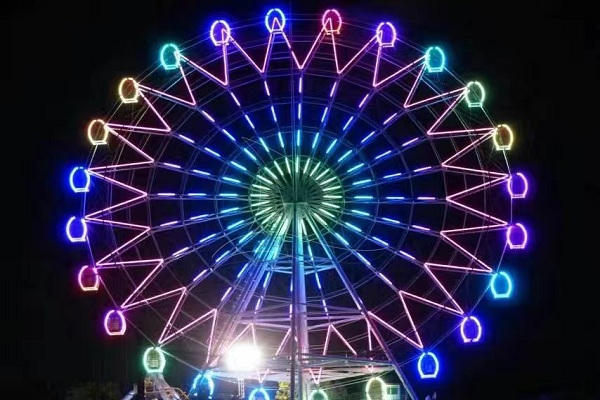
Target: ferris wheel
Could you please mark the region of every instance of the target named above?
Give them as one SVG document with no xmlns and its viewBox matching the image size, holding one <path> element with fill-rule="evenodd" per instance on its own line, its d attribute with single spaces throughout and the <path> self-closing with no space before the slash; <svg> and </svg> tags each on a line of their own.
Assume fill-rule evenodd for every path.
<svg viewBox="0 0 600 400">
<path fill-rule="evenodd" d="M 528 240 L 526 226 L 513 216 L 513 201 L 525 198 L 529 187 L 525 174 L 511 170 L 506 160 L 516 135 L 507 124 L 494 123 L 487 114 L 485 85 L 476 80 L 463 81 L 449 70 L 443 49 L 434 45 L 425 49 L 398 36 L 394 23 L 348 23 L 336 9 L 326 10 L 321 17 L 288 18 L 281 9 L 271 9 L 259 22 L 236 26 L 230 21 L 216 20 L 205 35 L 188 43 L 168 43 L 161 47 L 156 64 L 142 76 L 124 78 L 116 89 L 120 101 L 107 117 L 91 120 L 86 129 L 93 150 L 86 166 L 74 167 L 69 176 L 71 190 L 82 195 L 82 212 L 66 221 L 67 239 L 89 245 L 90 260 L 77 271 L 82 291 L 106 293 L 114 305 L 100 320 L 107 334 L 115 337 L 138 329 L 152 344 L 142 356 L 148 373 L 160 377 L 169 358 L 201 371 L 194 387 L 204 382 L 213 393 L 216 379 L 245 379 L 257 382 L 249 398 L 269 398 L 264 382 L 288 381 L 301 399 L 327 398 L 325 383 L 347 378 L 375 376 L 395 370 L 407 395 L 416 398 L 406 373 L 428 380 L 437 377 L 443 357 L 434 347 L 451 333 L 467 344 L 481 340 L 485 321 L 474 310 L 486 292 L 492 298 L 508 298 L 513 290 L 511 276 L 501 267 L 505 253 L 524 249 Z"/>
</svg>

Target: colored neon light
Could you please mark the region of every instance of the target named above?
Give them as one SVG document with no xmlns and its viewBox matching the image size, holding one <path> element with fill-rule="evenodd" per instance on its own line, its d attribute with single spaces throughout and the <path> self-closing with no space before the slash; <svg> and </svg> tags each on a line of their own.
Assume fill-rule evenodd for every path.
<svg viewBox="0 0 600 400">
<path fill-rule="evenodd" d="M 506 241 L 510 249 L 523 249 L 526 247 L 528 239 L 528 234 L 526 229 L 523 224 L 517 222 L 516 224 L 509 226 L 506 232 Z"/>
<path fill-rule="evenodd" d="M 511 150 L 514 140 L 514 134 L 512 130 L 507 124 L 502 124 L 494 129 L 492 138 L 496 149 L 500 151 L 505 150 Z"/>
<path fill-rule="evenodd" d="M 490 284 L 491 291 L 494 299 L 504 299 L 509 298 L 512 294 L 513 288 L 513 284 L 512 280 L 510 276 L 506 271 L 500 271 L 492 275 L 491 279 Z M 500 290 L 503 289 L 497 287 L 499 279 L 504 285 L 504 290 Z"/>
<path fill-rule="evenodd" d="M 436 378 L 439 372 L 440 366 L 439 361 L 437 357 L 433 352 L 428 351 L 421 354 L 418 360 L 418 372 L 422 380 L 423 379 L 432 379 Z M 423 364 L 427 362 L 429 364 Z"/>
<path fill-rule="evenodd" d="M 402 147 L 405 147 L 417 141 L 418 139 L 419 138 L 414 138 L 402 144 Z"/>
<path fill-rule="evenodd" d="M 228 45 L 232 38 L 231 33 L 231 29 L 227 22 L 223 20 L 217 20 L 212 23 L 210 29 L 210 33 L 209 33 L 212 43 L 216 46 Z"/>
<path fill-rule="evenodd" d="M 323 400 L 329 400 L 329 398 L 325 391 L 321 389 L 318 389 L 314 390 L 310 393 L 309 400 L 314 400 L 314 397 L 318 394 L 320 395 L 320 399 Z"/>
<path fill-rule="evenodd" d="M 85 193 L 89 191 L 89 187 L 91 182 L 90 175 L 87 169 L 83 167 L 74 167 L 71 171 L 69 175 L 69 183 L 72 190 L 76 193 Z"/>
<path fill-rule="evenodd" d="M 482 336 L 482 327 L 481 323 L 477 317 L 471 316 L 466 316 L 462 321 L 460 325 L 460 333 L 464 343 L 474 343 L 479 342 Z M 472 337 L 467 333 L 468 325 L 476 328 L 476 334 Z"/>
<path fill-rule="evenodd" d="M 435 73 L 442 72 L 445 67 L 445 55 L 442 49 L 437 46 L 434 46 L 427 49 L 425 56 L 425 67 L 428 73 Z"/>
<path fill-rule="evenodd" d="M 419 225 L 412 225 L 412 228 L 423 231 L 430 231 L 430 229 Z"/>
<path fill-rule="evenodd" d="M 91 121 L 88 125 L 87 130 L 87 134 L 88 138 L 93 146 L 106 145 L 109 133 L 108 127 L 104 121 L 100 119 L 96 119 Z"/>
<path fill-rule="evenodd" d="M 126 331 L 126 320 L 122 311 L 120 310 L 111 310 L 106 313 L 104 320 L 104 328 L 106 333 L 110 336 L 118 336 L 123 335 Z"/>
<path fill-rule="evenodd" d="M 270 400 L 270 397 L 265 389 L 261 387 L 257 388 L 255 388 L 250 394 L 248 398 L 248 400 L 255 400 L 258 393 L 262 394 L 264 400 Z"/>
<path fill-rule="evenodd" d="M 363 144 L 374 135 L 375 135 L 375 133 L 377 132 L 374 131 L 370 132 L 367 136 L 362 139 L 360 143 Z"/>
<path fill-rule="evenodd" d="M 189 143 L 193 144 L 195 143 L 194 140 L 191 139 L 186 136 L 179 134 L 178 136 L 182 139 Z"/>
<path fill-rule="evenodd" d="M 212 375 L 212 371 L 207 371 L 203 373 L 203 372 L 198 373 L 193 382 L 190 392 L 191 393 L 198 389 L 203 382 L 206 382 L 209 390 L 209 399 L 213 396 L 215 388 L 215 384 Z"/>
<path fill-rule="evenodd" d="M 370 95 L 368 92 L 362 99 L 361 102 L 360 102 L 358 107 L 361 108 L 362 108 L 365 103 Z"/>
<path fill-rule="evenodd" d="M 76 243 L 77 242 L 86 242 L 87 238 L 88 230 L 86 222 L 84 218 L 78 218 L 73 216 L 68 219 L 65 229 L 66 234 L 70 242 Z M 80 233 L 74 233 L 73 231 L 74 225 L 78 225 L 80 229 Z"/>
<path fill-rule="evenodd" d="M 528 192 L 528 186 L 529 188 L 528 182 L 524 174 L 520 172 L 513 174 L 508 178 L 507 184 L 507 190 L 512 199 L 521 199 L 525 198 Z M 515 187 L 515 180 L 520 181 L 521 185 L 521 190 L 516 192 Z"/>
<path fill-rule="evenodd" d="M 376 399 L 381 398 L 385 398 L 387 385 L 383 379 L 379 377 L 373 377 L 368 380 L 366 385 L 365 388 L 365 393 L 367 400 L 373 400 L 373 398 L 370 393 L 373 382 L 377 382 L 379 383 L 381 387 L 381 391 L 380 395 L 375 396 Z"/>
<path fill-rule="evenodd" d="M 90 267 L 88 265 L 84 265 L 80 270 L 78 274 L 78 283 L 82 291 L 97 291 L 99 287 L 100 280 L 96 268 Z M 90 283 L 86 281 L 91 277 L 93 278 L 93 283 L 89 284 Z"/>
<path fill-rule="evenodd" d="M 389 243 L 377 237 L 373 236 L 372 239 L 384 246 L 387 247 L 389 247 Z M 357 212 L 354 210 L 353 210 L 353 211 Z"/>
<path fill-rule="evenodd" d="M 145 369 L 148 374 L 155 373 L 162 373 L 166 365 L 166 360 L 165 355 L 161 348 L 157 347 L 150 347 L 145 350 L 143 357 L 143 364 Z"/>
<path fill-rule="evenodd" d="M 283 32 L 283 28 L 285 27 L 286 19 L 284 14 L 282 10 L 278 8 L 274 8 L 269 10 L 265 16 L 265 25 L 268 31 L 271 33 Z"/>
<path fill-rule="evenodd" d="M 211 154 L 219 158 L 221 158 L 221 155 L 217 152 L 207 147 L 205 147 L 204 150 L 205 150 Z"/>
<path fill-rule="evenodd" d="M 255 126 L 250 118 L 246 113 L 244 116 L 247 122 L 254 131 L 255 127 Z"/>
<path fill-rule="evenodd" d="M 169 43 L 164 45 L 163 45 L 160 51 L 160 60 L 162 67 L 166 70 L 172 70 L 176 69 L 180 67 L 181 58 L 181 54 L 178 48 L 175 44 Z"/>
<path fill-rule="evenodd" d="M 469 108 L 482 107 L 486 96 L 485 90 L 483 86 L 480 82 L 476 81 L 471 81 L 466 85 L 467 90 L 464 98 Z"/>
<path fill-rule="evenodd" d="M 390 121 L 391 122 L 393 118 L 397 116 L 397 113 L 393 113 L 393 114 L 389 116 L 389 117 L 385 119 L 387 120 L 384 120 L 383 125 L 387 125 Z"/>
<path fill-rule="evenodd" d="M 342 24 L 342 19 L 340 13 L 335 9 L 327 9 L 323 14 L 321 20 L 322 27 L 327 35 L 335 34 L 339 34 Z"/>
<path fill-rule="evenodd" d="M 344 125 L 342 129 L 344 131 L 346 131 L 354 119 L 354 116 L 351 116 Z"/>
<path fill-rule="evenodd" d="M 378 26 L 376 30 L 376 39 L 380 47 L 393 47 L 397 38 L 397 33 L 396 29 L 392 23 L 388 22 L 381 22 Z"/>
<path fill-rule="evenodd" d="M 137 82 L 132 78 L 128 77 L 121 80 L 118 87 L 118 92 L 120 100 L 124 103 L 127 104 L 137 103 L 139 99 L 140 94 L 140 90 Z"/>
</svg>

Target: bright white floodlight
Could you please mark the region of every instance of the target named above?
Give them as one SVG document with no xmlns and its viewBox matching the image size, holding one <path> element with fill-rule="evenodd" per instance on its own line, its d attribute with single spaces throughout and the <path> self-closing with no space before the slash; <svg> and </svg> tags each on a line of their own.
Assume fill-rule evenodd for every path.
<svg viewBox="0 0 600 400">
<path fill-rule="evenodd" d="M 261 356 L 257 347 L 251 344 L 239 343 L 233 345 L 228 351 L 226 355 L 226 365 L 229 370 L 243 372 L 256 370 L 261 360 Z"/>
</svg>

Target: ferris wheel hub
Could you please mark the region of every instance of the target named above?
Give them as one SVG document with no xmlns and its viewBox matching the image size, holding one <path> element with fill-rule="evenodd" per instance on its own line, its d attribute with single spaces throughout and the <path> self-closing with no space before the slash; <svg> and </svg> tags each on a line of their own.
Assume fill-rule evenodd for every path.
<svg viewBox="0 0 600 400">
<path fill-rule="evenodd" d="M 273 234 L 283 218 L 293 218 L 298 217 L 301 224 L 306 220 L 323 228 L 336 223 L 344 211 L 343 184 L 337 173 L 325 163 L 314 158 L 306 156 L 286 156 L 275 160 L 258 171 L 249 190 L 250 207 L 259 225 L 268 233 Z M 288 230 L 286 236 L 292 237 L 292 231 Z"/>
</svg>

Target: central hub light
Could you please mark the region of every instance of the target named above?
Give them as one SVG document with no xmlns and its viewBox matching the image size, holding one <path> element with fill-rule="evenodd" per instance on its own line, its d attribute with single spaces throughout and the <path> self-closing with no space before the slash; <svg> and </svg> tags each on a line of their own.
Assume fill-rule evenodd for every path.
<svg viewBox="0 0 600 400">
<path fill-rule="evenodd" d="M 342 183 L 338 176 L 327 164 L 312 158 L 304 156 L 287 156 L 280 158 L 261 168 L 257 173 L 251 185 L 249 194 L 251 210 L 260 226 L 269 233 L 284 233 L 289 232 L 290 221 L 296 217 L 300 219 L 307 235 L 307 225 L 324 228 L 332 227 L 342 214 L 344 206 L 344 196 Z"/>
</svg>

